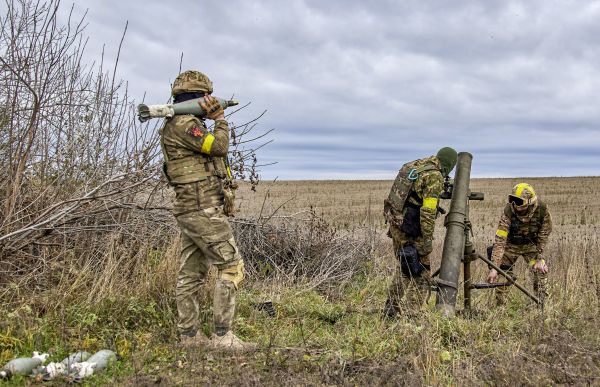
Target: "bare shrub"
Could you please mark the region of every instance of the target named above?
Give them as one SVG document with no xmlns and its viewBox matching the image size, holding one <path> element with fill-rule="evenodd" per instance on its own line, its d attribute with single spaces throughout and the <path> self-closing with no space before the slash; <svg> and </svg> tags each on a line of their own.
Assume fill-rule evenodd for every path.
<svg viewBox="0 0 600 387">
<path fill-rule="evenodd" d="M 132 212 L 156 206 L 146 192 L 160 180 L 157 167 L 159 149 L 155 131 L 144 128 L 135 122 L 133 103 L 128 96 L 125 82 L 116 79 L 116 62 L 112 71 L 106 70 L 102 59 L 98 66 L 89 66 L 81 62 L 85 46 L 83 34 L 83 20 L 73 21 L 70 14 L 66 26 L 59 23 L 60 0 L 53 0 L 45 3 L 21 0 L 7 2 L 8 11 L 0 20 L 0 107 L 1 115 L 0 156 L 3 160 L 0 187 L 0 247 L 2 280 L 26 273 L 39 281 L 48 261 L 70 254 L 97 256 L 103 251 L 110 233 L 119 231 L 124 239 L 132 223 L 138 223 L 140 216 Z"/>
<path fill-rule="evenodd" d="M 0 17 L 0 157 L 3 161 L 0 170 L 0 286 L 11 283 L 47 290 L 57 283 L 55 273 L 74 268 L 79 273 L 91 272 L 98 274 L 114 259 L 117 266 L 126 271 L 149 259 L 153 251 L 165 252 L 174 243 L 176 232 L 173 219 L 169 212 L 171 196 L 160 171 L 161 158 L 158 133 L 159 119 L 142 124 L 137 121 L 135 106 L 127 91 L 127 84 L 116 77 L 118 60 L 108 69 L 103 59 L 92 65 L 82 62 L 85 47 L 84 18 L 74 21 L 71 14 L 63 26 L 58 16 L 62 9 L 60 1 L 11 0 L 6 2 L 8 12 Z M 254 187 L 259 181 L 255 142 L 269 133 L 254 135 L 256 123 L 261 116 L 233 127 L 231 154 L 231 166 L 237 178 L 249 179 Z M 136 281 L 130 274 L 121 276 L 120 289 Z M 228 113 L 229 118 L 240 109 Z M 5 288 L 1 296 L 10 291 Z"/>
<path fill-rule="evenodd" d="M 249 219 L 239 219 L 232 221 L 237 243 L 244 258 L 246 270 L 251 278 L 261 280 L 272 278 L 282 279 L 293 283 L 302 282 L 307 284 L 307 289 L 317 288 L 322 289 L 341 286 L 356 274 L 365 271 L 373 249 L 373 234 L 365 231 L 355 233 L 341 232 L 311 210 L 292 216 L 281 216 L 271 215 L 257 220 Z"/>
</svg>

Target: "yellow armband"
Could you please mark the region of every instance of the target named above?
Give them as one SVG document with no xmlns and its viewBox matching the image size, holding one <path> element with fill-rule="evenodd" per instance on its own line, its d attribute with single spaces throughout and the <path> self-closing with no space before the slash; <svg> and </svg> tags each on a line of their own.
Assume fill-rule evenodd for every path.
<svg viewBox="0 0 600 387">
<path fill-rule="evenodd" d="M 436 209 L 437 208 L 438 200 L 437 198 L 432 197 L 428 197 L 423 199 L 423 207 L 432 209 Z"/>
<path fill-rule="evenodd" d="M 208 133 L 205 137 L 204 141 L 203 141 L 201 149 L 201 153 L 203 153 L 209 155 L 212 149 L 212 145 L 215 139 L 215 137 L 212 133 Z"/>
</svg>

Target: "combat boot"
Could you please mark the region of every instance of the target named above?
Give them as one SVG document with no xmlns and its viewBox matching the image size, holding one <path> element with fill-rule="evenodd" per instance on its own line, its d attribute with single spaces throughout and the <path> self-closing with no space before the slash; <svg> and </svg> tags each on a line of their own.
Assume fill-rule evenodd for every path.
<svg viewBox="0 0 600 387">
<path fill-rule="evenodd" d="M 210 347 L 214 349 L 220 350 L 235 351 L 248 351 L 256 349 L 257 343 L 245 342 L 240 339 L 229 329 L 224 335 L 220 336 L 214 333 L 212 335 L 210 342 Z"/>
<path fill-rule="evenodd" d="M 196 333 L 191 335 L 189 334 L 181 334 L 180 343 L 181 346 L 189 348 L 208 346 L 210 342 L 207 336 L 201 331 L 197 331 Z"/>
</svg>

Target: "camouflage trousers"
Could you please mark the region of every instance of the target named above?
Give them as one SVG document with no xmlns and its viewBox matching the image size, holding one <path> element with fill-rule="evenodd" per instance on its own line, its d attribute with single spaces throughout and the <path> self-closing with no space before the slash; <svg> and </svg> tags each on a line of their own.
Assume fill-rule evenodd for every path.
<svg viewBox="0 0 600 387">
<path fill-rule="evenodd" d="M 207 209 L 196 211 L 178 216 L 177 221 L 181 231 L 181 245 L 180 266 L 177 280 L 176 295 L 178 314 L 178 329 L 180 333 L 192 336 L 199 328 L 199 291 L 204 284 L 211 265 L 215 266 L 218 271 L 213 297 L 213 311 L 214 329 L 217 334 L 223 334 L 231 328 L 235 310 L 235 301 L 238 284 L 243 280 L 244 265 L 234 240 L 228 218 L 223 213 L 222 207 L 211 207 Z"/>
<path fill-rule="evenodd" d="M 500 268 L 512 275 L 514 266 L 521 255 L 528 264 L 530 277 L 532 278 L 534 294 L 543 302 L 548 297 L 548 282 L 547 273 L 543 273 L 533 268 L 539 256 L 536 246 L 531 244 L 525 245 L 515 245 L 507 243 L 501 263 Z M 496 304 L 501 305 L 506 304 L 508 294 L 510 290 L 510 286 L 500 287 L 495 289 Z"/>
<path fill-rule="evenodd" d="M 385 311 L 386 314 L 395 313 L 411 315 L 419 310 L 430 292 L 431 282 L 430 261 L 429 256 L 419 257 L 421 263 L 426 269 L 416 276 L 411 275 L 407 275 L 401 270 L 400 259 L 397 260 L 397 265 L 393 279 L 388 291 L 388 298 L 386 302 Z M 393 242 L 394 255 L 397 259 L 399 250 L 408 243 L 418 243 L 422 242 L 421 237 L 413 238 L 408 236 L 396 227 L 391 225 L 390 230 Z"/>
</svg>

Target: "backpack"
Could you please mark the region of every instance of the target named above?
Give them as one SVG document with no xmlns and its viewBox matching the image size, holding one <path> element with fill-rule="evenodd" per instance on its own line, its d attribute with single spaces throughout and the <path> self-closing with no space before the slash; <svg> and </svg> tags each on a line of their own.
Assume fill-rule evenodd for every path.
<svg viewBox="0 0 600 387">
<path fill-rule="evenodd" d="M 387 199 L 384 200 L 384 215 L 387 222 L 398 227 L 402 226 L 404 216 L 403 211 L 406 201 L 414 185 L 414 183 L 422 172 L 433 170 L 437 170 L 436 166 L 428 163 L 419 167 L 414 167 L 414 161 L 405 164 L 402 166 L 397 175 L 390 191 Z"/>
</svg>

